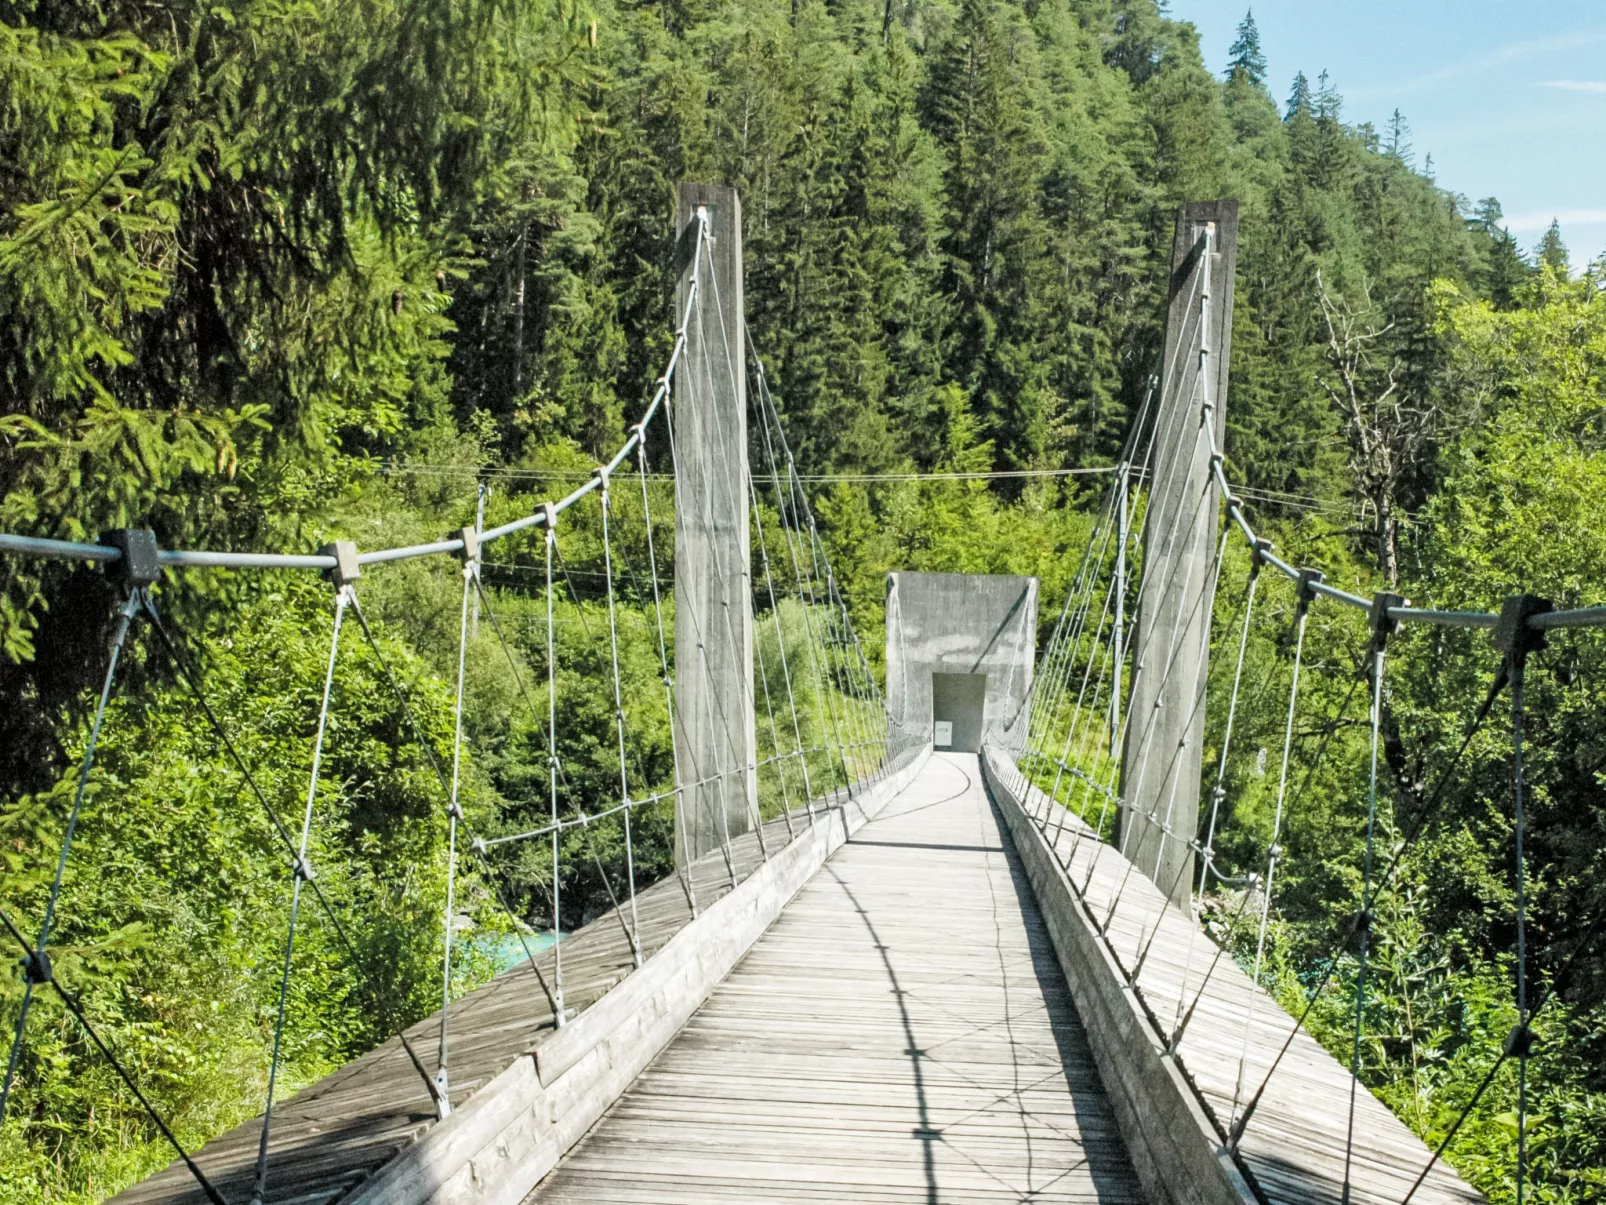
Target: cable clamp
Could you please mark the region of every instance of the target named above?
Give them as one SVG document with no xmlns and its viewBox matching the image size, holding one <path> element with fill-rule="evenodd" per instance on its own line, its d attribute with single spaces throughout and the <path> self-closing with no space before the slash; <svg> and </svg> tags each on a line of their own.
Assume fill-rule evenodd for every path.
<svg viewBox="0 0 1606 1205">
<path fill-rule="evenodd" d="M 1252 571 L 1257 574 L 1268 564 L 1267 558 L 1273 551 L 1275 546 L 1273 542 L 1261 537 L 1256 537 L 1251 547 L 1251 557 Z"/>
<path fill-rule="evenodd" d="M 1268 858 L 1273 861 L 1280 859 L 1284 852 L 1284 848 L 1280 845 L 1274 844 L 1268 848 Z"/>
<path fill-rule="evenodd" d="M 435 1101 L 439 1120 L 443 1120 L 451 1115 L 452 1111 L 449 1096 L 449 1073 L 447 1067 L 441 1065 L 433 1078 L 433 1083 L 436 1097 Z"/>
<path fill-rule="evenodd" d="M 605 493 L 608 491 L 611 474 L 609 469 L 605 464 L 597 467 L 592 471 L 594 476 L 599 479 L 601 490 Z"/>
<path fill-rule="evenodd" d="M 1385 649 L 1389 638 L 1398 630 L 1399 620 L 1389 615 L 1391 609 L 1409 606 L 1409 600 L 1399 594 L 1387 592 L 1378 592 L 1374 594 L 1369 613 L 1371 633 L 1371 653 L 1380 653 Z"/>
<path fill-rule="evenodd" d="M 477 837 L 472 839 L 471 844 L 471 849 L 477 854 L 483 857 L 488 854 L 488 846 L 484 838 Z"/>
<path fill-rule="evenodd" d="M 1315 586 L 1322 583 L 1326 579 L 1323 571 L 1307 568 L 1301 568 L 1295 584 L 1299 610 L 1304 611 L 1309 607 L 1316 597 Z"/>
<path fill-rule="evenodd" d="M 1226 792 L 1224 786 L 1218 785 L 1211 789 L 1211 799 L 1212 805 L 1217 807 L 1226 800 Z"/>
<path fill-rule="evenodd" d="M 1507 1057 L 1526 1058 L 1532 1054 L 1535 1046 L 1535 1036 L 1530 1025 L 1520 1022 L 1512 1028 L 1503 1043 L 1503 1052 Z"/>
<path fill-rule="evenodd" d="M 577 817 L 578 821 L 583 827 L 589 825 L 591 819 L 583 810 L 578 812 Z"/>
<path fill-rule="evenodd" d="M 1506 597 L 1493 636 L 1494 646 L 1516 665 L 1520 665 L 1529 653 L 1547 647 L 1546 632 L 1529 626 L 1529 620 L 1534 616 L 1551 612 L 1555 609 L 1552 600 L 1529 594 L 1518 594 Z"/>
<path fill-rule="evenodd" d="M 309 860 L 304 857 L 298 857 L 294 869 L 295 877 L 309 883 L 313 881 L 315 876 Z"/>
<path fill-rule="evenodd" d="M 98 542 L 102 545 L 117 549 L 122 555 L 116 560 L 108 563 L 106 569 L 109 578 L 117 585 L 130 594 L 156 583 L 160 579 L 161 569 L 155 532 L 148 529 L 123 528 L 102 533 Z"/>
<path fill-rule="evenodd" d="M 1368 908 L 1362 908 L 1355 913 L 1352 919 L 1352 934 L 1357 935 L 1370 935 L 1377 918 L 1375 911 Z"/>
<path fill-rule="evenodd" d="M 53 982 L 53 970 L 48 953 L 43 950 L 34 950 L 20 961 L 24 978 L 27 982 L 35 986 L 45 985 Z"/>
<path fill-rule="evenodd" d="M 339 540 L 324 545 L 320 551 L 321 555 L 334 557 L 336 564 L 325 572 L 326 579 L 333 583 L 338 589 L 343 589 L 360 578 L 361 571 L 356 544 L 349 540 Z"/>
<path fill-rule="evenodd" d="M 447 816 L 455 821 L 462 822 L 466 819 L 461 805 L 456 801 L 452 801 L 447 808 Z"/>
<path fill-rule="evenodd" d="M 461 540 L 463 546 L 459 553 L 460 558 L 467 565 L 478 562 L 480 555 L 480 534 L 477 528 L 465 526 L 449 534 L 448 539 Z"/>
</svg>

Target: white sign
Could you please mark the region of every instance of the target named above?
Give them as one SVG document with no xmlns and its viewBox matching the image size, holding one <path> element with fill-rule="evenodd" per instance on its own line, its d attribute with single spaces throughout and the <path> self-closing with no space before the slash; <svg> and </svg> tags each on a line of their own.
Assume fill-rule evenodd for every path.
<svg viewBox="0 0 1606 1205">
<path fill-rule="evenodd" d="M 934 745 L 938 748 L 952 747 L 953 738 L 953 725 L 951 721 L 934 721 Z"/>
</svg>

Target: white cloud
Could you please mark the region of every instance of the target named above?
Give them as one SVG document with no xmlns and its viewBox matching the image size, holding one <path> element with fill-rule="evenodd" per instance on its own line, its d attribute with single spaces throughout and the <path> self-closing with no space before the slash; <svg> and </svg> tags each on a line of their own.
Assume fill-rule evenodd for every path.
<svg viewBox="0 0 1606 1205">
<path fill-rule="evenodd" d="M 1585 226 L 1606 225 L 1606 208 L 1578 208 L 1549 211 L 1536 211 L 1508 216 L 1501 224 L 1514 233 L 1528 233 L 1546 231 L 1553 220 L 1559 222 L 1564 233 L 1569 226 Z"/>
<path fill-rule="evenodd" d="M 1606 94 L 1606 81 L 1555 80 L 1542 82 L 1536 86 L 1547 88 L 1574 92 Z"/>
<path fill-rule="evenodd" d="M 1494 69 L 1538 55 L 1556 53 L 1606 41 L 1606 29 L 1596 28 L 1509 44 L 1412 78 L 1391 80 L 1386 83 L 1356 89 L 1346 95 L 1352 100 L 1402 96 L 1440 88 L 1447 84 L 1467 82 L 1487 85 L 1491 73 Z"/>
</svg>

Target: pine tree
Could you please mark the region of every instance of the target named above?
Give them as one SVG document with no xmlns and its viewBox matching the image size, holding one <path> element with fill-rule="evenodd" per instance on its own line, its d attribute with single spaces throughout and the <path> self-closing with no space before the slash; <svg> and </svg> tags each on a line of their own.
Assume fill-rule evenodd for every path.
<svg viewBox="0 0 1606 1205">
<path fill-rule="evenodd" d="M 1235 82 L 1243 81 L 1257 87 L 1263 86 L 1267 69 L 1267 61 L 1262 51 L 1258 29 L 1250 9 L 1237 28 L 1237 38 L 1229 48 L 1230 58 L 1227 75 L 1229 80 Z"/>
</svg>

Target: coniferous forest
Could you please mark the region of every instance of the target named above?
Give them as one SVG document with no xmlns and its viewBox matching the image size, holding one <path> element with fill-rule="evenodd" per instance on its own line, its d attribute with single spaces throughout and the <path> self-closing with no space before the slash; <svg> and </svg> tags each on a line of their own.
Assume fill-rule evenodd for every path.
<svg viewBox="0 0 1606 1205">
<path fill-rule="evenodd" d="M 1242 202 L 1226 443 L 1229 474 L 1284 557 L 1360 594 L 1393 588 L 1422 606 L 1490 610 L 1518 590 L 1574 606 L 1606 602 L 1606 268 L 1552 232 L 1529 254 L 1504 230 L 1499 202 L 1445 192 L 1398 111 L 1384 129 L 1347 121 L 1339 79 L 1271 80 L 1250 18 L 1221 77 L 1206 68 L 1194 28 L 1153 0 L 123 0 L 0 0 L 0 531 L 89 541 L 108 527 L 152 526 L 164 546 L 309 551 L 338 536 L 368 547 L 430 539 L 473 520 L 484 484 L 488 525 L 528 513 L 620 445 L 672 347 L 674 183 L 687 179 L 734 184 L 744 200 L 747 320 L 803 472 L 823 476 L 813 502 L 840 581 L 874 662 L 888 569 L 1031 573 L 1042 578 L 1044 636 L 1069 588 L 1097 497 L 1079 478 L 1038 472 L 1112 464 L 1157 364 L 1176 205 L 1226 196 Z M 271 834 L 160 645 L 136 631 L 102 737 L 52 942 L 56 968 L 192 1145 L 260 1111 L 288 886 Z M 1431 1145 L 1443 1139 L 1513 1027 L 1511 740 L 1496 722 L 1472 743 L 1378 917 L 1362 1079 Z M 334 936 L 311 921 L 299 948 L 283 1075 L 293 1089 L 436 1008 L 446 835 L 429 767 L 369 658 L 342 660 L 316 863 L 385 983 L 355 985 Z M 1529 680 L 1529 923 L 1536 975 L 1555 996 L 1536 1026 L 1528 1141 L 1534 1203 L 1606 1200 L 1606 947 L 1566 959 L 1606 909 L 1606 657 L 1598 633 L 1556 633 Z M 30 932 L 44 906 L 116 607 L 99 570 L 0 558 L 0 906 Z M 305 792 L 311 722 L 328 652 L 329 589 L 307 574 L 170 573 L 159 595 L 270 795 Z M 1305 655 L 1314 709 L 1296 734 L 1296 766 L 1310 778 L 1287 824 L 1267 982 L 1293 1007 L 1358 900 L 1368 751 L 1365 703 L 1347 699 L 1365 618 L 1331 610 L 1312 617 Z M 169 1150 L 57 1000 L 39 997 L 0 1140 L 0 1200 L 97 1201 L 170 1160 Z M 517 659 L 482 628 L 469 651 L 465 808 L 490 831 L 512 831 L 545 807 L 544 721 L 521 701 L 521 670 L 545 690 L 545 609 L 528 538 L 485 566 Z M 1484 634 L 1420 628 L 1397 637 L 1385 734 L 1383 841 L 1396 842 L 1453 756 L 1498 663 Z M 562 756 L 578 792 L 607 796 L 620 773 L 596 646 L 604 563 L 596 534 L 579 520 L 562 537 L 570 581 L 557 624 Z M 364 602 L 437 750 L 450 750 L 460 568 L 449 561 L 365 577 Z M 634 767 L 651 782 L 671 781 L 670 733 L 644 597 L 620 628 Z M 1449 1145 L 1447 1160 L 1494 1202 L 1514 1201 L 1516 1076 L 1507 1066 Z M 1279 749 L 1291 652 L 1281 625 L 1254 638 L 1239 742 Z M 1228 781 L 1240 871 L 1265 849 L 1275 786 L 1251 758 Z M 499 867 L 499 889 L 538 917 L 551 872 L 534 850 Z M 576 927 L 607 906 L 577 849 L 562 923 Z M 666 873 L 673 841 L 663 815 L 636 834 L 641 882 Z M 1348 1061 L 1348 994 L 1335 991 L 1311 1024 Z M 498 966 L 491 941 L 460 961 L 454 991 L 482 983 Z M 470 876 L 465 913 L 494 938 L 493 885 Z M 24 985 L 0 975 L 0 1028 L 11 1033 Z M 1243 950 L 1226 897 L 1211 924 Z M 1248 558 L 1227 564 L 1223 595 L 1242 589 Z"/>
</svg>

